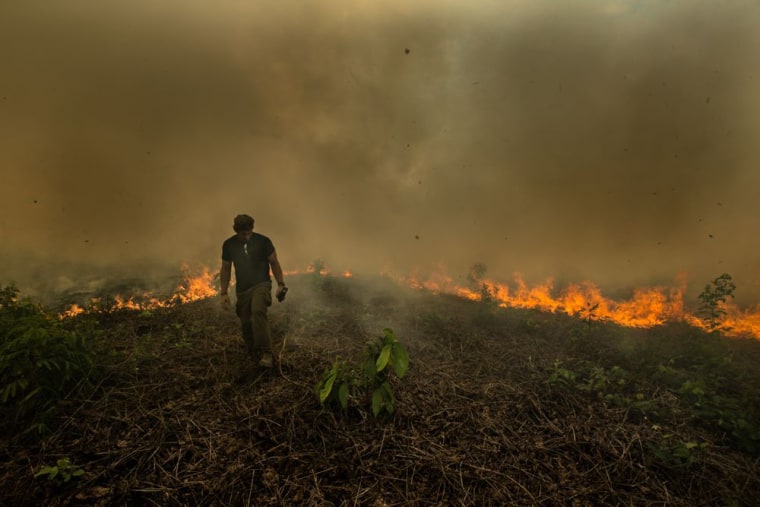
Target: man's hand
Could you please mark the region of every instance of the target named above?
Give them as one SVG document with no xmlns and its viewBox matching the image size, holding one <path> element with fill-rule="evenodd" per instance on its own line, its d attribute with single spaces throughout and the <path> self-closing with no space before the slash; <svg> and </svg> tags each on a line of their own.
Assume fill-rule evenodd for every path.
<svg viewBox="0 0 760 507">
<path fill-rule="evenodd" d="M 287 287 L 283 284 L 284 285 L 278 285 L 278 287 L 276 291 L 276 297 L 279 302 L 283 301 L 288 291 Z"/>
<path fill-rule="evenodd" d="M 227 311 L 231 309 L 230 299 L 228 294 L 221 294 L 221 309 Z"/>
</svg>

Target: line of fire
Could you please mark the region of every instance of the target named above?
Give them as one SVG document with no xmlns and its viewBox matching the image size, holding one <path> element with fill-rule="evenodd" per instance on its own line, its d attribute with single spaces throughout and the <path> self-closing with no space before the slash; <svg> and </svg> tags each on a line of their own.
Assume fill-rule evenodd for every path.
<svg viewBox="0 0 760 507">
<path fill-rule="evenodd" d="M 477 280 L 477 288 L 456 282 L 452 277 L 442 273 L 419 275 L 401 275 L 385 271 L 380 275 L 404 286 L 437 294 L 449 294 L 475 301 L 486 299 L 502 308 L 532 309 L 554 313 L 561 312 L 584 320 L 611 322 L 625 327 L 648 328 L 676 321 L 685 322 L 700 329 L 718 331 L 727 336 L 760 338 L 760 306 L 753 308 L 742 308 L 730 302 L 719 302 L 720 317 L 716 324 L 688 309 L 684 301 L 685 287 L 650 287 L 634 289 L 632 297 L 626 300 L 616 300 L 606 297 L 594 283 L 586 281 L 557 290 L 551 280 L 531 286 L 518 276 L 509 284 L 489 279 Z M 177 305 L 208 298 L 218 295 L 216 275 L 208 265 L 193 273 L 185 267 L 183 280 L 169 298 L 159 298 L 149 292 L 138 296 L 126 297 L 116 294 L 108 305 L 109 311 L 122 309 L 147 310 Z M 287 271 L 286 275 L 312 274 L 316 276 L 353 278 L 354 274 L 348 269 L 335 272 L 326 267 L 309 265 L 306 269 Z M 100 299 L 94 297 L 88 307 L 72 303 L 59 316 L 65 318 L 91 311 L 103 311 L 104 305 Z"/>
</svg>

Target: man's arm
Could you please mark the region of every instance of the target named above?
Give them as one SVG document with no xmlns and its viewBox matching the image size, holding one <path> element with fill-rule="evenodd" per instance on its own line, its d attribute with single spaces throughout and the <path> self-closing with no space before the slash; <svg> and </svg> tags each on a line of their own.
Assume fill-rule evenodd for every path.
<svg viewBox="0 0 760 507">
<path fill-rule="evenodd" d="M 228 290 L 231 278 L 231 274 L 232 262 L 230 261 L 222 260 L 220 272 L 220 295 L 227 295 Z"/>
<path fill-rule="evenodd" d="M 274 277 L 278 284 L 278 293 L 281 288 L 285 286 L 282 268 L 280 264 L 275 251 L 273 251 L 268 258 L 269 263 Z"/>
</svg>

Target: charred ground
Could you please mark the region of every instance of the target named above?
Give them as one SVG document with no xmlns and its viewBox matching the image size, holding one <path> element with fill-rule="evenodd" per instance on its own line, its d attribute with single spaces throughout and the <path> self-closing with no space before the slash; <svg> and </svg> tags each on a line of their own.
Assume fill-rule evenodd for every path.
<svg viewBox="0 0 760 507">
<path fill-rule="evenodd" d="M 760 344 L 757 340 L 725 339 L 676 324 L 641 331 L 534 311 L 501 309 L 488 304 L 404 289 L 390 282 L 305 275 L 291 278 L 289 299 L 271 310 L 277 360 L 272 373 L 259 372 L 245 356 L 234 315 L 223 313 L 212 299 L 157 310 L 100 312 L 71 319 L 94 319 L 103 333 L 93 346 L 97 365 L 90 377 L 62 403 L 48 434 L 31 442 L 5 431 L 0 469 L 0 500 L 7 505 L 614 505 L 752 505 L 760 494 L 758 410 Z M 393 385 L 398 405 L 394 415 L 374 419 L 363 399 L 353 399 L 347 411 L 320 406 L 313 388 L 337 356 L 352 360 L 386 327 L 391 327 L 409 352 L 411 364 L 407 376 Z M 64 457 L 84 474 L 61 485 L 34 473 Z"/>
</svg>

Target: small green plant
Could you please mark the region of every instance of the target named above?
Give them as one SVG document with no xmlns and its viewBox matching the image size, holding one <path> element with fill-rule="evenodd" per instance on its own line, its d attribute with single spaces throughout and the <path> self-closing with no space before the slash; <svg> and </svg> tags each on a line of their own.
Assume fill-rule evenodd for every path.
<svg viewBox="0 0 760 507">
<path fill-rule="evenodd" d="M 677 439 L 671 434 L 664 434 L 659 444 L 649 444 L 649 448 L 656 458 L 668 465 L 675 467 L 688 469 L 704 455 L 705 450 L 709 445 L 705 442 L 700 443 L 688 441 L 684 442 Z"/>
<path fill-rule="evenodd" d="M 23 425 L 28 425 L 26 431 L 35 429 L 42 433 L 57 401 L 63 398 L 70 389 L 89 374 L 92 363 L 92 354 L 86 337 L 92 336 L 97 330 L 85 322 L 74 330 L 66 329 L 61 321 L 51 316 L 27 299 L 20 299 L 16 288 L 12 286 L 0 290 L 0 414 L 4 423 L 12 429 L 23 429 Z"/>
<path fill-rule="evenodd" d="M 400 379 L 407 373 L 409 359 L 407 351 L 395 337 L 391 328 L 385 328 L 383 337 L 368 343 L 363 364 L 366 377 L 368 381 L 368 386 L 372 391 L 372 400 L 371 404 L 373 416 L 377 416 L 383 411 L 393 413 L 395 409 L 395 397 L 389 383 L 391 371 Z"/>
<path fill-rule="evenodd" d="M 58 486 L 61 486 L 71 481 L 84 475 L 84 470 L 80 467 L 71 463 L 69 458 L 65 457 L 57 460 L 56 465 L 42 467 L 34 476 L 35 478 L 46 477 Z"/>
<path fill-rule="evenodd" d="M 361 380 L 356 373 L 346 362 L 336 358 L 331 368 L 327 370 L 316 387 L 319 398 L 320 404 L 333 403 L 338 403 L 345 410 L 348 406 L 349 396 L 354 390 Z"/>
<path fill-rule="evenodd" d="M 386 328 L 382 337 L 368 342 L 360 368 L 355 368 L 337 358 L 331 368 L 327 369 L 315 387 L 321 405 L 338 403 L 344 410 L 348 407 L 350 398 L 361 391 L 370 397 L 370 406 L 373 416 L 377 417 L 384 412 L 391 414 L 395 411 L 396 401 L 390 382 L 393 375 L 399 379 L 403 378 L 408 369 L 409 360 L 407 351 L 397 339 L 391 328 Z"/>
<path fill-rule="evenodd" d="M 496 297 L 495 290 L 487 283 L 483 282 L 480 288 L 480 301 L 488 305 L 496 305 Z"/>
<path fill-rule="evenodd" d="M 601 367 L 594 367 L 590 369 L 586 383 L 581 389 L 602 394 L 612 391 L 618 390 L 623 387 L 626 383 L 628 375 L 626 371 L 616 365 L 608 369 Z"/>
<path fill-rule="evenodd" d="M 645 395 L 640 385 L 633 381 L 629 372 L 618 366 L 608 368 L 593 366 L 589 364 L 580 364 L 580 369 L 576 371 L 564 367 L 562 361 L 555 361 L 553 367 L 548 369 L 547 383 L 554 386 L 566 386 L 582 391 L 595 394 L 596 398 L 611 406 L 625 407 L 634 413 L 654 415 L 657 409 L 656 404 Z"/>
<path fill-rule="evenodd" d="M 593 321 L 599 320 L 598 319 L 597 311 L 599 307 L 599 302 L 592 305 L 589 301 L 584 308 L 579 311 L 579 316 L 586 324 L 589 330 L 591 329 Z"/>
<path fill-rule="evenodd" d="M 481 262 L 477 262 L 471 266 L 466 276 L 467 281 L 473 289 L 477 291 L 481 302 L 491 305 L 497 304 L 495 287 L 493 287 L 483 280 L 488 270 L 486 265 Z"/>
<path fill-rule="evenodd" d="M 720 321 L 726 313 L 724 306 L 728 298 L 733 298 L 736 287 L 729 274 L 724 273 L 705 286 L 704 291 L 700 293 L 698 297 L 702 303 L 699 309 L 701 313 L 705 315 L 709 329 L 714 332 L 720 325 Z"/>
<path fill-rule="evenodd" d="M 558 384 L 573 385 L 577 379 L 577 374 L 573 371 L 562 366 L 563 365 L 562 361 L 557 360 L 551 369 L 547 380 L 549 384 Z"/>
</svg>

